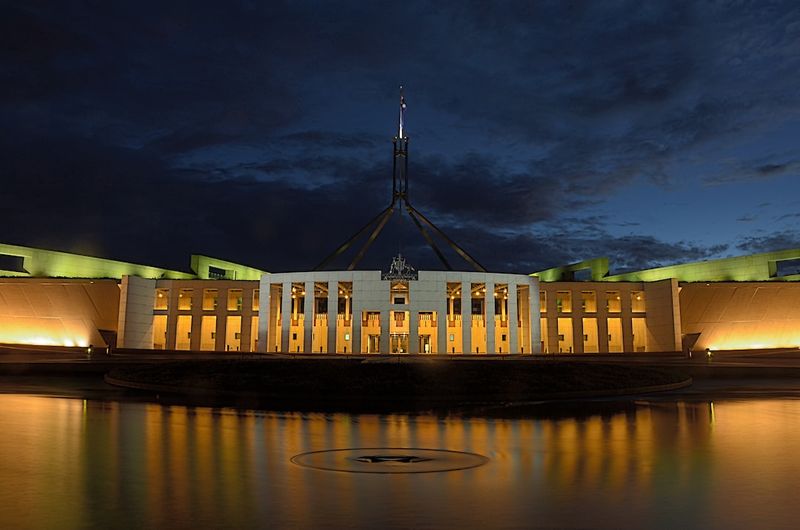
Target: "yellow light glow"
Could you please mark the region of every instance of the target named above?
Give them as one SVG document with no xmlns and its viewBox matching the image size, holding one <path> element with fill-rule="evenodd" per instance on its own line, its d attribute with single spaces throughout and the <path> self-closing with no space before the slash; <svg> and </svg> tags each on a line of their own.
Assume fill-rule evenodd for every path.
<svg viewBox="0 0 800 530">
<path fill-rule="evenodd" d="M 31 334 L 26 334 L 17 332 L 13 333 L 4 331 L 0 336 L 0 343 L 9 344 L 31 345 L 40 346 L 63 346 L 70 347 L 79 346 L 84 347 L 88 346 L 88 340 L 84 338 L 46 336 L 35 331 Z"/>
</svg>

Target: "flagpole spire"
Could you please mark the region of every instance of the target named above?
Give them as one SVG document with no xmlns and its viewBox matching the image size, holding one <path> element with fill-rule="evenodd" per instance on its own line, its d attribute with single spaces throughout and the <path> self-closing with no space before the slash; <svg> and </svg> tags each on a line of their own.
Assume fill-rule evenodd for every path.
<svg viewBox="0 0 800 530">
<path fill-rule="evenodd" d="M 399 109 L 397 134 L 393 139 L 392 195 L 390 204 L 381 212 L 317 266 L 314 270 L 320 270 L 337 257 L 345 252 L 360 238 L 369 232 L 366 241 L 346 269 L 352 271 L 381 232 L 395 211 L 405 209 L 416 227 L 447 270 L 453 270 L 446 258 L 432 237 L 436 234 L 447 243 L 453 250 L 478 271 L 486 272 L 485 268 L 444 233 L 410 203 L 408 193 L 408 178 L 409 138 L 405 135 L 404 126 L 405 111 L 407 107 L 404 95 L 404 87 L 399 85 Z"/>
<path fill-rule="evenodd" d="M 403 125 L 404 127 L 404 113 L 406 106 L 404 95 L 404 90 L 402 85 L 400 85 L 399 90 L 400 95 L 399 116 L 398 139 L 404 139 Z"/>
</svg>

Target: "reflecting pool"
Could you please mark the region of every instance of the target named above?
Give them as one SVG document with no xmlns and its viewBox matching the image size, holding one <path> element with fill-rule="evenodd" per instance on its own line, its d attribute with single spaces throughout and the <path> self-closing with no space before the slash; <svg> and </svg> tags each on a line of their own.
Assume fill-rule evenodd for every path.
<svg viewBox="0 0 800 530">
<path fill-rule="evenodd" d="M 708 402 L 657 401 L 630 403 L 614 410 L 532 419 L 442 418 L 426 416 L 279 413 L 16 395 L 0 395 L 0 526 L 4 528 L 323 528 L 359 527 L 364 528 L 796 528 L 800 505 L 800 399 L 761 399 Z M 353 473 L 315 469 L 290 462 L 296 454 L 335 449 L 384 448 L 448 449 L 489 457 L 484 465 L 455 471 L 405 474 Z"/>
</svg>

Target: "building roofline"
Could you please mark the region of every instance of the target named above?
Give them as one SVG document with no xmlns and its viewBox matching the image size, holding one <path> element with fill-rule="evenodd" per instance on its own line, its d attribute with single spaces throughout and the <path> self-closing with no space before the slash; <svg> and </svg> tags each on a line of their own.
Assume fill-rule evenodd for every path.
<svg viewBox="0 0 800 530">
<path fill-rule="evenodd" d="M 13 277 L 103 278 L 121 279 L 125 275 L 154 279 L 258 279 L 265 271 L 223 260 L 197 255 L 191 257 L 192 272 L 186 272 L 66 252 L 0 243 L 0 276 Z"/>
<path fill-rule="evenodd" d="M 744 281 L 800 281 L 800 274 L 781 274 L 780 262 L 800 260 L 800 249 L 786 249 L 777 251 L 677 264 L 612 275 L 608 274 L 609 261 L 607 257 L 594 258 L 577 263 L 548 269 L 530 274 L 545 282 L 562 281 L 574 281 L 576 272 L 583 270 L 591 270 L 591 281 L 617 282 L 622 281 L 649 282 L 672 278 L 685 282 Z"/>
</svg>

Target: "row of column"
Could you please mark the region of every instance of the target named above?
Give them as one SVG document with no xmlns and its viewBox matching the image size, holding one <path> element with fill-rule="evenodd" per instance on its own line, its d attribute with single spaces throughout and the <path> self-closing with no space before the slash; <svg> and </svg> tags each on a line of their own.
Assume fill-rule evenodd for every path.
<svg viewBox="0 0 800 530">
<path fill-rule="evenodd" d="M 409 311 L 410 322 L 409 331 L 409 353 L 419 353 L 419 338 L 418 321 L 420 311 L 435 311 L 437 315 L 437 351 L 441 354 L 448 353 L 447 303 L 446 282 L 442 282 L 442 293 L 437 295 L 437 302 L 431 302 L 432 307 L 421 307 L 413 302 L 404 307 L 393 307 L 388 301 L 390 293 L 386 293 L 387 302 L 376 307 L 364 307 L 364 302 L 355 294 L 358 290 L 353 281 L 351 353 L 361 353 L 362 311 L 380 311 L 381 350 L 388 353 L 389 347 L 390 314 L 393 309 Z M 264 351 L 275 341 L 267 334 L 275 332 L 275 327 L 269 325 L 272 319 L 272 309 L 278 305 L 273 303 L 271 284 L 266 283 L 261 286 L 262 311 L 259 328 L 259 350 Z M 472 315 L 471 294 L 472 282 L 461 282 L 462 336 L 462 353 L 475 353 L 472 343 Z M 328 285 L 328 309 L 327 349 L 330 354 L 336 350 L 338 304 L 338 281 L 330 281 Z M 479 353 L 495 352 L 495 312 L 494 295 L 495 283 L 486 281 L 485 285 L 486 293 L 485 298 L 486 350 Z M 281 344 L 283 351 L 288 347 L 291 330 L 292 285 L 297 282 L 286 281 L 282 283 L 281 308 Z M 508 312 L 510 353 L 519 353 L 518 338 L 518 323 L 517 284 L 508 282 Z M 304 286 L 306 301 L 304 308 L 304 351 L 311 354 L 314 314 L 314 281 L 305 281 Z M 522 324 L 529 329 L 528 335 L 531 351 L 537 351 L 539 335 L 538 310 L 538 293 L 530 287 L 528 299 L 527 321 Z"/>
<path fill-rule="evenodd" d="M 546 319 L 546 330 L 549 353 L 558 352 L 558 318 L 569 318 L 572 322 L 573 345 L 574 353 L 583 353 L 583 318 L 596 318 L 598 330 L 598 345 L 599 353 L 609 353 L 608 334 L 608 318 L 621 318 L 623 351 L 628 352 L 633 351 L 633 336 L 632 319 L 633 315 L 631 306 L 630 291 L 620 289 L 620 312 L 608 312 L 605 305 L 601 302 L 600 298 L 605 295 L 606 291 L 597 291 L 597 312 L 585 312 L 582 308 L 580 302 L 581 290 L 570 290 L 572 303 L 570 312 L 558 313 L 556 300 L 558 291 L 548 290 L 546 297 L 547 310 L 541 314 L 541 318 Z"/>
</svg>

